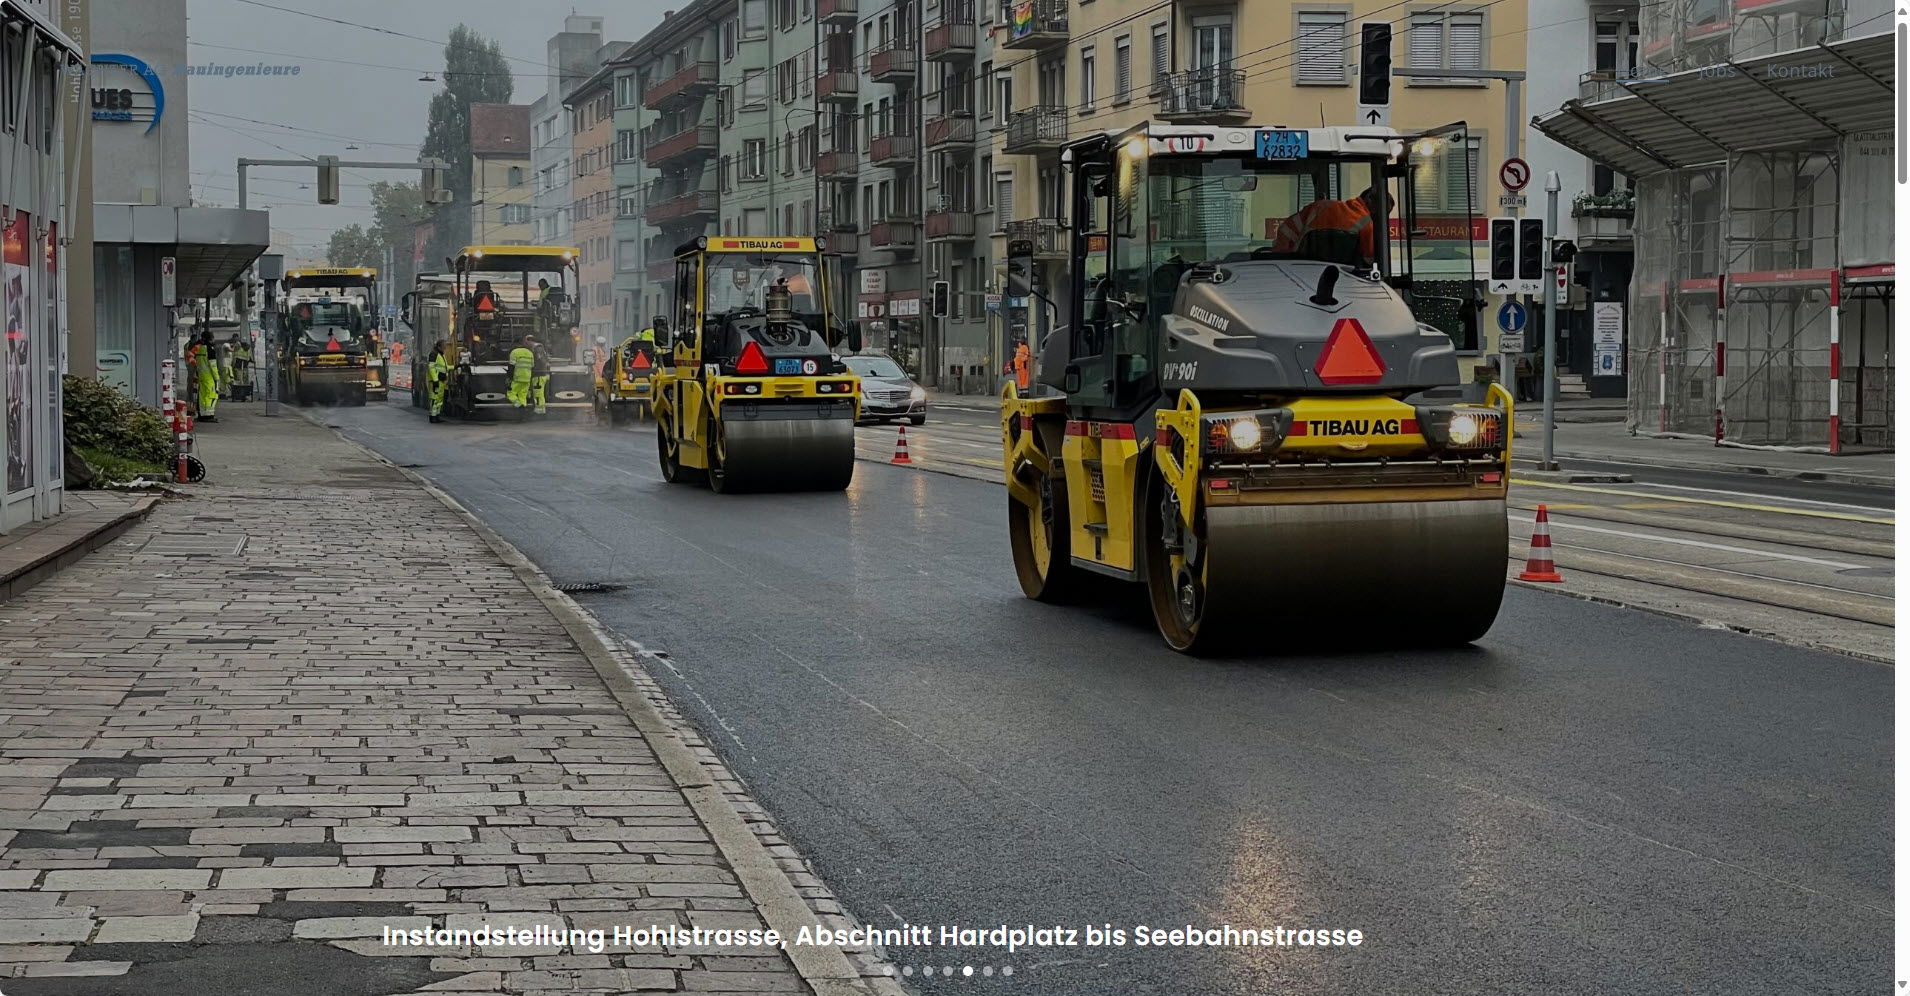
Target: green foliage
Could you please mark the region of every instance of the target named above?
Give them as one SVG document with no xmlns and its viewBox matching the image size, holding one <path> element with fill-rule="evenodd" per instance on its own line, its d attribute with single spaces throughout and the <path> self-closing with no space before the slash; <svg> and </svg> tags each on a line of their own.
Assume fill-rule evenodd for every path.
<svg viewBox="0 0 1910 996">
<path fill-rule="evenodd" d="M 383 249 L 362 226 L 354 224 L 333 232 L 327 250 L 327 259 L 330 265 L 336 267 L 373 267 L 382 265 Z"/>
<path fill-rule="evenodd" d="M 475 103 L 509 103 L 515 88 L 511 70 L 499 44 L 460 24 L 452 30 L 445 49 L 444 88 L 431 100 L 426 138 L 421 150 L 422 157 L 443 159 L 448 165 L 446 184 L 455 198 L 435 211 L 435 227 L 427 254 L 427 260 L 442 259 L 470 241 L 470 197 L 473 186 L 470 145 L 470 106 Z"/>
<path fill-rule="evenodd" d="M 1598 195 L 1582 192 L 1574 197 L 1573 206 L 1575 213 L 1583 214 L 1590 212 L 1613 214 L 1629 213 L 1634 210 L 1635 200 L 1634 191 L 1628 187 L 1614 187 L 1608 194 Z"/>
<path fill-rule="evenodd" d="M 172 457 L 174 444 L 170 428 L 156 411 L 143 407 L 103 382 L 67 375 L 63 381 L 63 406 L 66 441 L 77 448 L 96 451 L 143 464 L 162 464 Z"/>
<path fill-rule="evenodd" d="M 168 477 L 168 467 L 158 463 L 126 459 L 109 451 L 92 447 L 75 446 L 75 450 L 87 463 L 94 472 L 93 486 L 97 488 L 128 484 L 143 476 L 153 476 Z"/>
</svg>

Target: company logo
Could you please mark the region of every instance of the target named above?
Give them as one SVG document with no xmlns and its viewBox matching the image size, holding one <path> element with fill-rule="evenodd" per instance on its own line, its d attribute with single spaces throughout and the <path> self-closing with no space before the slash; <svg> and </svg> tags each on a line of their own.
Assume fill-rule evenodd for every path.
<svg viewBox="0 0 1910 996">
<path fill-rule="evenodd" d="M 110 82 L 114 76 L 129 73 L 141 82 L 147 93 L 142 94 L 129 87 L 95 86 L 92 91 L 92 119 L 98 121 L 150 122 L 145 134 L 149 134 L 161 124 L 165 107 L 165 87 L 159 76 L 147 63 L 131 55 L 102 53 L 93 55 L 90 61 L 97 66 L 120 67 L 120 74 L 96 74 L 96 80 L 101 83 Z"/>
</svg>

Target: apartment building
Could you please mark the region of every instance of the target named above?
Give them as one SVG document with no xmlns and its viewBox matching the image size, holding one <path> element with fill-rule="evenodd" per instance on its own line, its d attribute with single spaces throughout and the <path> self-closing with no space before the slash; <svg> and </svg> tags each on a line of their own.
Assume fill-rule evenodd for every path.
<svg viewBox="0 0 1910 996">
<path fill-rule="evenodd" d="M 644 322 L 654 315 L 669 315 L 674 252 L 688 240 L 718 232 L 718 101 L 721 84 L 718 38 L 725 23 L 733 33 L 739 10 L 736 0 L 698 0 L 671 14 L 618 59 L 617 72 L 632 74 L 636 106 L 619 114 L 618 130 L 633 132 L 638 147 L 625 185 L 620 179 L 618 239 L 634 243 L 636 258 L 631 264 L 642 274 L 634 306 Z"/>
<path fill-rule="evenodd" d="M 619 337 L 629 330 L 614 328 L 616 311 L 613 302 L 614 273 L 615 159 L 614 69 L 606 64 L 564 97 L 572 140 L 570 190 L 572 198 L 570 243 L 580 249 L 578 295 L 580 330 L 588 342 Z"/>
<path fill-rule="evenodd" d="M 571 186 L 573 143 L 570 127 L 571 116 L 564 104 L 565 95 L 599 69 L 605 47 L 602 16 L 571 15 L 565 18 L 564 30 L 552 36 L 547 43 L 545 93 L 530 105 L 532 136 L 532 168 L 535 185 L 532 203 L 532 242 L 546 245 L 563 245 L 571 243 Z"/>
<path fill-rule="evenodd" d="M 473 183 L 471 230 L 477 244 L 527 244 L 531 242 L 533 200 L 530 105 L 474 104 L 471 108 L 470 138 Z"/>
<path fill-rule="evenodd" d="M 1403 5 L 1377 0 L 1336 3 L 1263 0 L 1145 2 L 1141 0 L 993 0 L 986 14 L 997 54 L 988 82 L 992 90 L 990 187 L 1000 228 L 991 253 L 998 275 L 1008 239 L 1029 239 L 1046 267 L 1058 265 L 1066 253 L 1060 149 L 1073 139 L 1150 120 L 1187 124 L 1353 124 L 1357 104 L 1355 56 L 1362 22 L 1383 21 L 1393 24 L 1397 70 L 1522 70 L 1526 63 L 1526 5 L 1489 2 Z M 1464 224 L 1468 214 L 1492 215 L 1499 191 L 1480 164 L 1496 163 L 1506 155 L 1507 93 L 1503 83 L 1479 79 L 1401 75 L 1393 80 L 1392 125 L 1401 132 L 1465 121 L 1467 153 L 1424 157 L 1417 165 L 1415 192 L 1422 215 L 1451 218 L 1416 241 L 1416 270 L 1436 295 L 1482 290 L 1486 253 L 1483 226 Z M 1004 334 L 1040 336 L 1049 321 L 1044 309 L 1011 299 Z M 1497 348 L 1491 329 L 1469 335 L 1455 318 L 1447 330 L 1475 363 Z"/>
<path fill-rule="evenodd" d="M 612 74 L 613 108 L 613 158 L 614 212 L 612 220 L 612 277 L 613 327 L 620 331 L 644 328 L 653 313 L 640 310 L 647 283 L 641 248 L 641 191 L 643 175 L 641 140 L 642 128 L 639 77 L 630 56 L 635 44 L 608 64 Z"/>
</svg>

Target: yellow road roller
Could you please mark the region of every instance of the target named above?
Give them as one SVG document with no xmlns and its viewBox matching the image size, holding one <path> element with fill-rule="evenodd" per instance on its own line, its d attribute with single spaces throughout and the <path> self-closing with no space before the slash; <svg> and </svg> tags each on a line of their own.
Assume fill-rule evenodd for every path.
<svg viewBox="0 0 1910 996">
<path fill-rule="evenodd" d="M 660 362 L 651 378 L 651 401 L 663 477 L 674 483 L 707 482 L 715 492 L 817 490 L 843 490 L 854 470 L 854 427 L 860 398 L 859 381 L 834 352 L 845 341 L 851 353 L 861 347 L 859 328 L 837 326 L 840 260 L 828 253 L 823 239 L 783 237 L 700 237 L 677 251 L 672 318 L 656 330 Z"/>
<path fill-rule="evenodd" d="M 1464 126 L 1407 136 L 1385 128 L 1186 127 L 1151 123 L 1070 143 L 1063 156 L 1068 202 L 1065 260 L 1045 268 L 1025 241 L 1009 247 L 1010 292 L 1053 310 L 1029 386 L 1004 389 L 1001 410 L 1012 558 L 1025 595 L 1043 601 L 1068 601 L 1094 573 L 1145 585 L 1160 634 L 1179 652 L 1259 647 L 1326 634 L 1379 638 L 1396 645 L 1446 645 L 1479 639 L 1496 620 L 1505 584 L 1512 401 L 1498 384 L 1462 385 L 1456 347 L 1479 348 L 1468 207 L 1439 203 L 1439 218 L 1419 218 L 1414 190 L 1443 192 L 1441 169 L 1465 169 Z"/>
</svg>

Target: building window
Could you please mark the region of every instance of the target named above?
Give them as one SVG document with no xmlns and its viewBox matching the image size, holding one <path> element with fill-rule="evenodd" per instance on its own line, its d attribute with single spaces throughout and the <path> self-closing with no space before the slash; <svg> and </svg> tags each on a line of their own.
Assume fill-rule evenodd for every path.
<svg viewBox="0 0 1910 996">
<path fill-rule="evenodd" d="M 1195 70 L 1221 70 L 1231 68 L 1235 54 L 1234 43 L 1234 21 L 1232 15 L 1217 15 L 1196 18 L 1193 22 L 1193 53 Z"/>
<path fill-rule="evenodd" d="M 1080 59 L 1080 91 L 1081 95 L 1080 108 L 1088 111 L 1093 108 L 1096 100 L 1096 86 L 1095 82 L 1096 68 L 1095 49 L 1091 46 L 1081 48 Z"/>
<path fill-rule="evenodd" d="M 628 129 L 618 131 L 617 142 L 617 162 L 632 162 L 636 160 L 637 154 L 636 131 Z"/>
<path fill-rule="evenodd" d="M 620 217 L 636 217 L 640 212 L 639 206 L 638 187 L 620 187 L 617 193 L 618 199 L 618 213 Z"/>
<path fill-rule="evenodd" d="M 1152 26 L 1150 89 L 1157 89 L 1165 85 L 1171 66 L 1171 44 L 1168 24 L 1162 23 Z"/>
<path fill-rule="evenodd" d="M 721 47 L 724 61 L 731 61 L 737 53 L 737 44 L 736 25 L 733 20 L 727 20 L 722 23 L 720 30 Z"/>
<path fill-rule="evenodd" d="M 616 268 L 622 272 L 631 272 L 638 269 L 638 261 L 637 242 L 633 240 L 619 240 L 616 249 Z"/>
<path fill-rule="evenodd" d="M 744 39 L 764 38 L 767 33 L 767 0 L 742 0 L 741 9 L 741 32 Z"/>
<path fill-rule="evenodd" d="M 1012 108 L 1013 81 L 1011 74 L 1004 72 L 996 78 L 994 85 L 997 89 L 995 126 L 1000 127 L 1006 127 Z"/>
<path fill-rule="evenodd" d="M 1128 36 L 1122 36 L 1115 41 L 1114 83 L 1113 101 L 1118 104 L 1131 100 L 1132 80 L 1132 39 Z"/>
<path fill-rule="evenodd" d="M 636 106 L 636 94 L 635 79 L 633 75 L 619 75 L 616 81 L 616 103 L 619 108 L 632 108 Z"/>
<path fill-rule="evenodd" d="M 1005 227 L 1003 223 L 1015 217 L 1014 201 L 1013 176 L 1011 172 L 1002 172 L 995 175 L 994 184 L 994 197 L 998 228 Z"/>
<path fill-rule="evenodd" d="M 1294 83 L 1301 85 L 1345 85 L 1348 81 L 1346 72 L 1347 54 L 1350 50 L 1347 37 L 1348 13 L 1340 11 L 1314 11 L 1302 10 L 1296 14 L 1297 59 L 1294 71 Z"/>
<path fill-rule="evenodd" d="M 766 173 L 767 163 L 766 139 L 745 139 L 742 157 L 741 175 L 742 179 L 762 179 Z"/>
<path fill-rule="evenodd" d="M 744 106 L 750 108 L 759 108 L 766 105 L 768 98 L 768 82 L 766 69 L 749 70 L 744 76 L 742 101 Z"/>
<path fill-rule="evenodd" d="M 501 222 L 506 225 L 529 224 L 531 217 L 531 210 L 529 205 L 521 204 L 507 204 L 501 206 L 500 213 Z"/>
<path fill-rule="evenodd" d="M 1483 69 L 1484 17 L 1483 13 L 1426 12 L 1411 15 L 1408 31 L 1407 66 L 1416 69 L 1453 69 L 1474 70 Z M 1409 85 L 1454 85 L 1483 86 L 1486 81 L 1460 78 L 1418 78 L 1409 78 Z"/>
<path fill-rule="evenodd" d="M 742 234 L 749 235 L 768 234 L 767 229 L 768 223 L 767 210 L 759 208 L 746 208 L 743 213 L 742 221 L 743 229 Z"/>
<path fill-rule="evenodd" d="M 1430 156 L 1415 152 L 1412 157 L 1415 208 L 1422 213 L 1465 215 L 1469 211 L 1476 213 L 1480 206 L 1479 197 L 1478 169 L 1482 140 L 1481 136 L 1470 136 L 1467 140 L 1464 169 L 1456 149 L 1445 146 Z"/>
<path fill-rule="evenodd" d="M 522 186 L 524 181 L 524 169 L 521 167 L 514 166 L 507 169 L 507 182 L 509 186 L 514 187 Z"/>
</svg>

